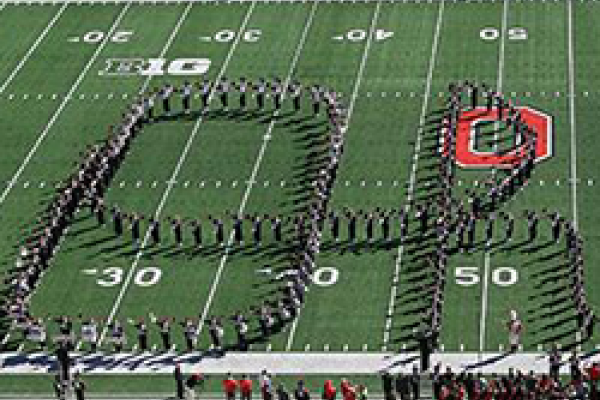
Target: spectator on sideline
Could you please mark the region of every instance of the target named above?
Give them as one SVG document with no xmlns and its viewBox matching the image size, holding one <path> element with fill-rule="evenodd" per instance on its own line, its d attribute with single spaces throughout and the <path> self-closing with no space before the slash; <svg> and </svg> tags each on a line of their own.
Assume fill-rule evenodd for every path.
<svg viewBox="0 0 600 400">
<path fill-rule="evenodd" d="M 324 386 L 323 399 L 326 400 L 335 400 L 337 392 L 336 389 L 331 380 L 326 380 Z"/>
<path fill-rule="evenodd" d="M 174 371 L 174 378 L 176 382 L 176 398 L 179 399 L 184 399 L 184 381 L 183 376 L 180 365 L 176 364 Z"/>
<path fill-rule="evenodd" d="M 303 380 L 299 380 L 297 384 L 297 388 L 294 392 L 294 396 L 295 400 L 310 400 L 310 393 L 306 387 L 305 388 Z"/>
<path fill-rule="evenodd" d="M 223 389 L 225 393 L 226 397 L 226 400 L 235 400 L 238 383 L 233 377 L 231 373 L 228 373 L 226 379 L 223 380 Z"/>
<path fill-rule="evenodd" d="M 249 379 L 247 375 L 243 374 L 241 379 L 239 383 L 241 398 L 241 400 L 251 400 L 252 394 L 252 387 L 253 383 L 251 379 Z"/>
<path fill-rule="evenodd" d="M 389 372 L 385 371 L 382 375 L 382 384 L 384 395 L 384 400 L 395 400 L 395 396 L 393 392 L 394 391 L 393 378 L 391 374 Z"/>
<path fill-rule="evenodd" d="M 85 400 L 85 391 L 86 387 L 85 383 L 81 378 L 80 374 L 77 372 L 74 376 L 73 387 L 75 394 L 76 400 Z"/>
<path fill-rule="evenodd" d="M 282 384 L 279 384 L 276 390 L 277 400 L 290 400 L 290 398 L 289 394 L 285 388 L 286 387 Z"/>
<path fill-rule="evenodd" d="M 263 400 L 272 400 L 273 396 L 272 391 L 272 381 L 271 376 L 266 370 L 262 370 L 264 371 L 261 371 L 260 380 L 260 384 L 261 392 Z"/>
<path fill-rule="evenodd" d="M 204 381 L 204 377 L 199 373 L 194 373 L 188 378 L 186 382 L 186 386 L 187 398 L 191 400 L 195 399 L 196 395 L 195 390 L 196 386 L 201 385 L 202 385 Z"/>
</svg>

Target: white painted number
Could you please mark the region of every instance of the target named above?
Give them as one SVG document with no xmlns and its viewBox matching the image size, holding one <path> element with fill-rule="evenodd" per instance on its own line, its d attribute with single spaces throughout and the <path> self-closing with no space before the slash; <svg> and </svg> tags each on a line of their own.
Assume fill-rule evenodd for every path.
<svg viewBox="0 0 600 400">
<path fill-rule="evenodd" d="M 352 29 L 347 32 L 345 36 L 347 40 L 351 41 L 356 42 L 362 41 L 366 39 L 368 35 L 368 31 L 363 29 Z M 379 41 L 384 40 L 390 38 L 395 34 L 391 31 L 387 31 L 383 29 L 376 29 L 374 33 L 374 40 Z"/>
<path fill-rule="evenodd" d="M 218 32 L 217 32 L 214 37 L 215 41 L 219 42 L 224 43 L 231 41 L 235 36 L 235 32 L 231 30 L 222 30 Z"/>
<path fill-rule="evenodd" d="M 324 287 L 333 285 L 338 282 L 339 274 L 339 270 L 333 267 L 321 267 L 315 270 L 313 274 L 312 279 L 315 284 L 319 286 L 324 286 Z"/>
<path fill-rule="evenodd" d="M 456 282 L 458 285 L 465 286 L 470 286 L 478 284 L 480 280 L 478 273 L 478 268 L 474 267 L 457 267 L 455 270 Z"/>
<path fill-rule="evenodd" d="M 130 38 L 133 34 L 133 31 L 118 31 L 113 34 L 113 35 L 111 39 L 112 42 L 119 43 L 123 43 L 128 42 Z"/>
<path fill-rule="evenodd" d="M 484 40 L 494 40 L 498 38 L 500 34 L 499 35 L 499 31 L 495 28 L 485 28 L 480 31 L 480 38 Z"/>
<path fill-rule="evenodd" d="M 509 267 L 499 267 L 494 270 L 492 274 L 492 282 L 497 285 L 504 287 L 514 285 L 518 280 L 518 273 L 516 269 Z"/>
<path fill-rule="evenodd" d="M 349 31 L 348 31 L 346 36 L 348 40 L 353 41 L 361 41 L 365 39 L 367 35 L 366 31 L 362 29 L 353 29 Z"/>
<path fill-rule="evenodd" d="M 86 33 L 83 37 L 83 41 L 87 43 L 97 43 L 101 41 L 104 37 L 104 32 L 98 31 L 91 31 Z"/>
<path fill-rule="evenodd" d="M 101 272 L 104 277 L 96 279 L 97 284 L 104 287 L 109 287 L 117 285 L 121 283 L 123 278 L 123 269 L 118 267 L 110 267 L 105 269 Z"/>
<path fill-rule="evenodd" d="M 91 31 L 83 34 L 83 41 L 86 43 L 98 43 L 104 39 L 105 35 L 104 31 Z M 116 31 L 110 38 L 111 41 L 115 43 L 125 43 L 129 41 L 134 32 L 132 31 Z"/>
<path fill-rule="evenodd" d="M 510 286 L 516 284 L 518 280 L 518 274 L 517 270 L 511 267 L 497 267 L 492 272 L 492 283 L 499 286 L 504 287 Z M 457 267 L 455 270 L 455 283 L 461 286 L 472 286 L 480 283 L 479 269 L 476 267 Z"/>
<path fill-rule="evenodd" d="M 237 33 L 236 31 L 226 29 L 217 32 L 214 36 L 214 41 L 221 43 L 227 43 L 232 41 L 236 37 Z M 260 38 L 262 31 L 259 29 L 250 29 L 245 31 L 242 36 L 242 40 L 246 42 L 257 42 Z"/>
<path fill-rule="evenodd" d="M 137 271 L 137 272 L 134 278 L 134 283 L 139 286 L 144 287 L 154 286 L 162 277 L 162 270 L 156 267 L 147 267 Z M 99 277 L 96 281 L 97 284 L 104 287 L 110 287 L 122 284 L 124 272 L 122 268 L 118 267 L 110 267 L 102 270 L 100 273 L 103 277 Z"/>
<path fill-rule="evenodd" d="M 507 30 L 507 38 L 510 40 L 525 40 L 529 37 L 526 29 L 521 27 L 512 27 Z M 491 41 L 498 39 L 500 36 L 500 32 L 497 28 L 491 27 L 487 27 L 480 30 L 480 38 L 484 40 Z"/>
<path fill-rule="evenodd" d="M 140 270 L 136 275 L 134 281 L 135 284 L 142 287 L 146 287 L 154 285 L 159 281 L 162 275 L 162 270 L 156 267 L 148 267 Z"/>
<path fill-rule="evenodd" d="M 250 29 L 244 33 L 243 40 L 247 42 L 257 42 L 259 39 L 261 35 L 261 30 L 257 29 Z"/>
<path fill-rule="evenodd" d="M 375 40 L 384 40 L 390 38 L 394 35 L 394 32 L 390 31 L 386 31 L 383 29 L 377 29 L 375 32 Z"/>
<path fill-rule="evenodd" d="M 516 27 L 508 29 L 508 38 L 511 40 L 526 40 L 528 37 L 527 31 L 525 28 L 519 27 Z"/>
</svg>

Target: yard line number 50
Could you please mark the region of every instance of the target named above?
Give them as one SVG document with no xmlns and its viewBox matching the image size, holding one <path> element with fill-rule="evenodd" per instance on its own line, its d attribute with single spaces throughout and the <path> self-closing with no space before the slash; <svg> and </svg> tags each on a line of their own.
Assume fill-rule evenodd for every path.
<svg viewBox="0 0 600 400">
<path fill-rule="evenodd" d="M 506 287 L 514 285 L 518 282 L 518 272 L 515 268 L 509 267 L 499 267 L 492 270 L 492 283 L 501 287 Z M 456 267 L 455 272 L 455 283 L 461 286 L 472 286 L 480 283 L 479 268 L 475 267 Z"/>
</svg>

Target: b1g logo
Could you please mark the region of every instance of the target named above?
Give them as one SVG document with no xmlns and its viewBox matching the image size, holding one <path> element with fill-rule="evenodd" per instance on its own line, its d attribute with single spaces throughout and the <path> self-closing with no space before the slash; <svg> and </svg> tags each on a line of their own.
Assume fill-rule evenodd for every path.
<svg viewBox="0 0 600 400">
<path fill-rule="evenodd" d="M 478 125 L 487 122 L 498 121 L 498 111 L 495 107 L 488 111 L 486 107 L 479 107 L 475 109 L 467 111 L 461 113 L 456 132 L 456 161 L 459 166 L 466 168 L 511 168 L 523 158 L 525 154 L 524 140 L 518 137 L 514 137 L 514 146 L 508 151 L 501 152 L 476 150 L 476 146 L 478 131 Z M 528 107 L 517 107 L 521 114 L 522 121 L 534 130 L 536 135 L 536 163 L 552 156 L 552 148 L 553 125 L 552 117 L 538 110 Z M 508 118 L 508 113 L 504 111 L 503 122 Z"/>
<path fill-rule="evenodd" d="M 166 75 L 189 76 L 202 75 L 206 73 L 210 67 L 211 61 L 206 58 L 180 58 L 169 61 L 163 58 L 151 58 L 147 59 L 141 58 L 110 58 L 106 60 L 105 68 L 99 72 L 99 75 L 108 76 L 133 76 L 137 75 L 146 76 L 159 76 Z"/>
</svg>

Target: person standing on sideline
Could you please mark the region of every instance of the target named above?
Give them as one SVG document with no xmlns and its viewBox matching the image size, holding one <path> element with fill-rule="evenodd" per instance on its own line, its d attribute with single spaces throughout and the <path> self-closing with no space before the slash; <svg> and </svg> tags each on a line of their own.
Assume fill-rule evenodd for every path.
<svg viewBox="0 0 600 400">
<path fill-rule="evenodd" d="M 225 393 L 226 397 L 226 400 L 235 400 L 238 383 L 233 377 L 231 373 L 228 373 L 226 379 L 223 380 L 223 389 Z"/>
<path fill-rule="evenodd" d="M 253 383 L 251 379 L 250 380 L 246 374 L 244 374 L 241 379 L 239 383 L 241 398 L 241 400 L 251 400 L 252 394 L 252 387 Z"/>
<path fill-rule="evenodd" d="M 326 380 L 324 385 L 323 400 L 335 400 L 337 394 L 336 389 L 331 380 Z"/>
<path fill-rule="evenodd" d="M 310 393 L 306 387 L 305 388 L 303 380 L 299 380 L 297 384 L 297 387 L 294 392 L 294 396 L 295 400 L 310 400 Z"/>
<path fill-rule="evenodd" d="M 85 383 L 81 378 L 80 374 L 76 373 L 74 377 L 73 387 L 75 395 L 76 400 L 85 400 L 85 391 L 86 387 Z"/>
<path fill-rule="evenodd" d="M 184 399 L 184 383 L 183 374 L 181 370 L 180 364 L 176 364 L 174 371 L 174 378 L 176 382 L 176 398 L 179 399 Z"/>
<path fill-rule="evenodd" d="M 420 398 L 420 378 L 419 371 L 417 365 L 414 365 L 413 368 L 411 376 L 409 377 L 409 381 L 411 389 L 412 395 L 412 400 L 419 400 Z"/>
<path fill-rule="evenodd" d="M 385 371 L 382 375 L 382 384 L 384 395 L 384 400 L 395 400 L 395 396 L 393 392 L 393 378 L 391 374 L 387 371 Z"/>
</svg>

